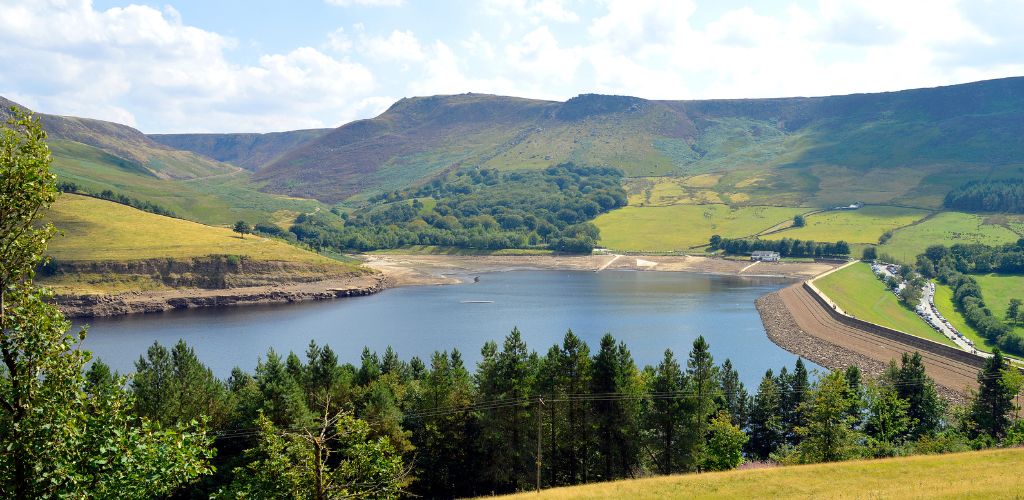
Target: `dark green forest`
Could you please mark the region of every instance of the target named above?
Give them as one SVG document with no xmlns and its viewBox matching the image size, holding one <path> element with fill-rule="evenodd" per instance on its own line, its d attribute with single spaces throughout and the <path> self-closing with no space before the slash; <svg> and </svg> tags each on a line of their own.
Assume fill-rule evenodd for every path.
<svg viewBox="0 0 1024 500">
<path fill-rule="evenodd" d="M 745 460 L 771 460 L 789 464 L 968 450 L 995 443 L 1024 441 L 1024 426 L 1011 423 L 1006 408 L 1003 418 L 990 422 L 971 415 L 987 415 L 980 399 L 958 415 L 945 406 L 918 355 L 906 355 L 875 381 L 864 380 L 856 367 L 815 376 L 800 362 L 775 372 L 768 370 L 753 394 L 747 391 L 728 359 L 717 365 L 703 336 L 695 341 L 689 354 L 680 360 L 668 349 L 659 365 L 637 368 L 627 346 L 606 334 L 594 351 L 571 331 L 542 355 L 530 350 L 515 328 L 501 344 L 486 342 L 476 367 L 466 367 L 459 351 L 435 352 L 427 363 L 415 357 L 405 362 L 389 347 L 381 356 L 364 348 L 359 365 L 340 363 L 332 348 L 311 343 L 304 356 L 268 352 L 252 374 L 236 368 L 227 380 L 217 380 L 183 341 L 169 349 L 155 343 L 138 362 L 130 385 L 134 411 L 142 418 L 166 426 L 204 420 L 217 452 L 211 463 L 216 471 L 188 488 L 193 497 L 218 492 L 270 491 L 307 496 L 301 477 L 291 486 L 276 477 L 314 468 L 301 457 L 317 450 L 304 436 L 319 436 L 325 423 L 344 418 L 373 449 L 380 481 L 389 483 L 380 496 L 406 494 L 438 499 L 525 490 L 535 487 L 539 444 L 542 488 L 659 474 L 732 469 Z M 93 364 L 87 378 L 102 387 L 118 383 L 101 362 Z M 1001 361 L 979 380 L 993 379 L 1001 388 L 1006 365 Z M 352 451 L 337 443 L 328 445 L 338 460 L 348 460 Z M 1013 394 L 1004 388 L 995 398 L 1007 403 Z M 280 450 L 266 443 L 279 438 Z"/>
<path fill-rule="evenodd" d="M 1024 179 L 1017 178 L 1015 179 L 1000 179 L 972 181 L 958 187 L 947 194 L 944 200 L 944 205 L 948 208 L 967 211 L 1024 213 Z"/>
<path fill-rule="evenodd" d="M 341 221 L 327 214 L 302 214 L 288 230 L 300 241 L 314 248 L 341 251 L 365 251 L 413 245 L 432 245 L 487 250 L 510 248 L 544 248 L 563 252 L 590 253 L 599 237 L 598 229 L 590 221 L 600 214 L 626 205 L 627 197 L 621 186 L 622 173 L 616 169 L 563 164 L 537 171 L 503 172 L 493 169 L 473 169 L 459 170 L 417 188 L 380 195 L 370 200 L 370 206 L 350 212 L 335 210 Z"/>
</svg>

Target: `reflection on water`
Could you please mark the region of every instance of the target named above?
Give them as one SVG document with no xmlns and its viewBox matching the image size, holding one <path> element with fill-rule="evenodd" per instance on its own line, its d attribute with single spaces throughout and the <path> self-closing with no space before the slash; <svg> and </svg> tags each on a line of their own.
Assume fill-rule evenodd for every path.
<svg viewBox="0 0 1024 500">
<path fill-rule="evenodd" d="M 303 354 L 310 340 L 331 345 L 343 362 L 357 363 L 363 346 L 381 352 L 391 344 L 404 360 L 416 355 L 428 361 L 432 351 L 459 348 L 471 369 L 479 359 L 479 350 L 486 340 L 501 341 L 514 325 L 519 327 L 528 346 L 542 354 L 570 328 L 595 350 L 602 335 L 608 331 L 628 345 L 639 366 L 658 363 L 667 347 L 684 359 L 695 337 L 704 334 L 718 363 L 729 357 L 747 385 L 756 385 L 766 369 L 792 364 L 797 358 L 768 341 L 753 303 L 758 296 L 785 286 L 789 281 L 775 278 L 738 277 L 666 272 L 605 271 L 600 273 L 576 271 L 517 271 L 481 275 L 480 282 L 458 285 L 410 287 L 388 290 L 377 295 L 326 302 L 184 311 L 93 320 L 84 347 L 122 373 L 133 371 L 133 363 L 155 340 L 167 345 L 184 338 L 219 377 L 226 377 L 235 365 L 250 371 L 267 349 Z"/>
</svg>

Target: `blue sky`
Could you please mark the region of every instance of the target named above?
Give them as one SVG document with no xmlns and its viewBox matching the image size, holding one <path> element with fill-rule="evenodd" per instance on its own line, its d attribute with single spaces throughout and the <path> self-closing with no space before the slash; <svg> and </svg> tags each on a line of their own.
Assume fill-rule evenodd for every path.
<svg viewBox="0 0 1024 500">
<path fill-rule="evenodd" d="M 369 0 L 241 1 L 0 0 L 0 94 L 42 112 L 100 118 L 128 124 L 147 132 L 260 132 L 331 126 L 377 115 L 402 96 L 479 92 L 562 100 L 584 92 L 613 93 L 660 99 L 692 99 L 821 95 L 905 89 L 1024 75 L 1024 2 L 1017 0 L 795 0 L 791 1 L 685 0 L 487 0 L 465 1 Z"/>
</svg>

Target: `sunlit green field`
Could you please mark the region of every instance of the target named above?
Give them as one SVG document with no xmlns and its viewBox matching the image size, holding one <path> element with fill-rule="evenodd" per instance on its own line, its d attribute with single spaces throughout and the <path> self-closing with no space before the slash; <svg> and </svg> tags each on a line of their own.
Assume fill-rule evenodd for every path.
<svg viewBox="0 0 1024 500">
<path fill-rule="evenodd" d="M 238 255 L 260 260 L 274 260 L 341 265 L 335 261 L 276 240 L 250 235 L 243 238 L 226 228 L 208 226 L 184 220 L 160 216 L 115 203 L 82 196 L 66 194 L 61 196 L 45 216 L 64 234 L 51 240 L 49 244 L 49 254 L 59 261 L 123 261 L 156 258 L 187 258 L 211 255 Z"/>
<path fill-rule="evenodd" d="M 644 252 L 682 251 L 707 244 L 710 237 L 715 234 L 728 238 L 737 238 L 755 235 L 759 232 L 806 210 L 798 208 L 778 207 L 746 207 L 732 208 L 726 205 L 674 205 L 661 207 L 638 207 L 630 206 L 601 215 L 594 221 L 601 232 L 600 245 L 615 250 Z"/>
<path fill-rule="evenodd" d="M 869 206 L 856 210 L 830 211 L 817 213 L 805 217 L 805 227 L 789 229 L 763 236 L 762 239 L 772 239 L 791 238 L 795 239 L 832 242 L 842 240 L 851 243 L 876 243 L 881 235 L 887 231 L 909 225 L 925 217 L 929 213 L 923 210 L 883 206 Z"/>
<path fill-rule="evenodd" d="M 948 345 L 956 346 L 953 342 L 932 328 L 914 312 L 904 307 L 893 293 L 887 289 L 884 283 L 875 277 L 868 263 L 859 262 L 841 270 L 815 280 L 813 284 L 848 313 L 860 319 Z"/>
<path fill-rule="evenodd" d="M 1024 482 L 1020 481 L 1019 472 L 1024 460 L 1024 449 L 1017 448 L 962 453 L 834 463 L 655 477 L 550 489 L 538 493 L 526 492 L 502 498 L 541 499 L 658 499 L 721 498 L 891 498 L 1019 498 L 1024 496 Z"/>
<path fill-rule="evenodd" d="M 1014 217 L 1001 216 L 996 218 L 957 212 L 942 212 L 917 224 L 895 231 L 893 237 L 886 243 L 878 247 L 879 254 L 887 254 L 904 262 L 911 262 L 930 245 L 941 244 L 948 246 L 959 243 L 981 243 L 992 245 L 1014 242 L 1022 236 L 1010 229 L 1016 227 L 1011 223 L 1018 220 Z"/>
</svg>

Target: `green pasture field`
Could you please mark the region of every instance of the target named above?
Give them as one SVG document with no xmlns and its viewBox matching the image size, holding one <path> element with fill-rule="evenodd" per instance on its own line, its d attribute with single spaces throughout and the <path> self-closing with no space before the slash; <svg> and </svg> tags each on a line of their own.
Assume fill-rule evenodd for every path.
<svg viewBox="0 0 1024 500">
<path fill-rule="evenodd" d="M 916 256 L 922 253 L 928 246 L 939 244 L 948 246 L 959 243 L 982 243 L 990 245 L 998 245 L 1017 241 L 1022 236 L 1012 231 L 1010 222 L 1002 223 L 1009 219 L 1005 217 L 997 219 L 980 215 L 957 212 L 942 212 L 913 225 L 897 230 L 885 244 L 878 246 L 878 254 L 887 254 L 903 262 L 913 262 Z M 1014 216 L 1008 220 L 1017 220 Z"/>
<path fill-rule="evenodd" d="M 601 215 L 594 221 L 601 232 L 600 246 L 615 250 L 641 252 L 648 251 L 657 252 L 686 250 L 707 244 L 710 237 L 716 233 L 724 238 L 738 238 L 752 235 L 805 211 L 799 208 L 759 206 L 753 207 L 733 207 L 719 205 L 676 205 L 660 207 L 639 207 L 629 206 Z"/>
<path fill-rule="evenodd" d="M 934 341 L 955 347 L 954 343 L 932 328 L 921 318 L 901 304 L 893 293 L 876 277 L 867 263 L 859 262 L 814 281 L 814 285 L 848 313 L 860 319 Z"/>
<path fill-rule="evenodd" d="M 345 265 L 336 261 L 277 240 L 251 235 L 242 238 L 231 230 L 153 214 L 115 203 L 78 195 L 63 194 L 45 215 L 63 234 L 49 241 L 49 255 L 60 261 L 128 261 L 155 258 L 188 258 L 212 255 L 236 255 L 259 260 L 285 261 L 318 264 Z"/>
<path fill-rule="evenodd" d="M 1014 448 L 959 453 L 780 467 L 652 477 L 549 489 L 539 492 L 525 492 L 501 498 L 554 500 L 571 499 L 623 499 L 758 498 L 809 498 L 822 499 L 845 498 L 1019 498 L 1024 495 L 1024 482 L 1019 480 L 1020 463 L 1024 463 L 1024 449 Z"/>
<path fill-rule="evenodd" d="M 851 243 L 876 243 L 885 232 L 909 225 L 925 217 L 929 213 L 924 210 L 885 206 L 867 206 L 857 210 L 827 211 L 805 216 L 805 227 L 787 229 L 760 237 L 764 239 L 775 240 L 785 238 L 830 242 L 842 240 Z"/>
</svg>

